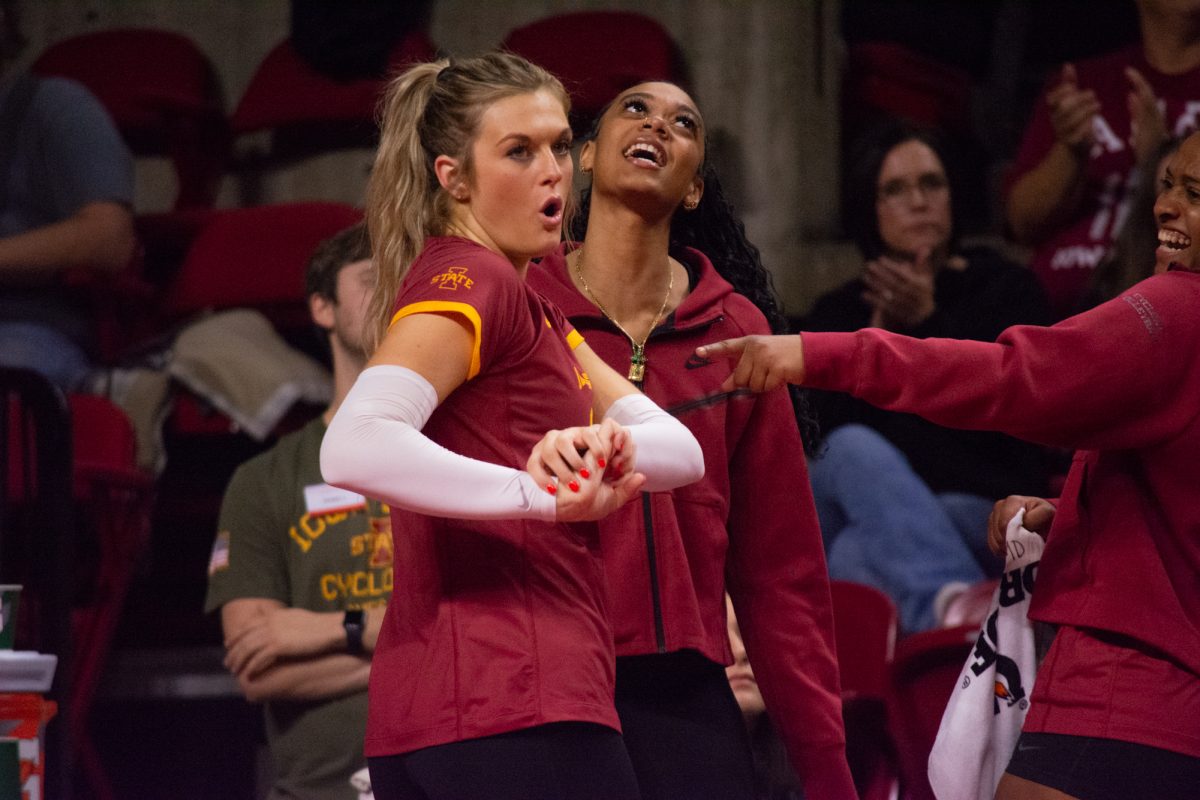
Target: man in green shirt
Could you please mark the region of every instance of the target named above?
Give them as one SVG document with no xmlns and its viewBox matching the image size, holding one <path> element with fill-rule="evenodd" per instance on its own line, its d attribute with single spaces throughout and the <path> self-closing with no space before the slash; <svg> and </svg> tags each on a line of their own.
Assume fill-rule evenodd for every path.
<svg viewBox="0 0 1200 800">
<path fill-rule="evenodd" d="M 275 765 L 275 778 L 269 798 L 356 800 L 358 794 L 348 779 L 365 765 L 363 750 L 370 658 L 392 588 L 392 541 L 388 508 L 378 502 L 324 484 L 319 470 L 319 449 L 326 426 L 367 360 L 363 347 L 364 319 L 373 278 L 366 230 L 361 223 L 322 243 L 309 263 L 305 287 L 314 322 L 329 335 L 335 397 L 324 414 L 237 469 L 226 491 L 210 563 L 206 611 L 220 610 L 226 650 L 226 662 L 249 702 L 263 702 L 268 742 Z"/>
</svg>

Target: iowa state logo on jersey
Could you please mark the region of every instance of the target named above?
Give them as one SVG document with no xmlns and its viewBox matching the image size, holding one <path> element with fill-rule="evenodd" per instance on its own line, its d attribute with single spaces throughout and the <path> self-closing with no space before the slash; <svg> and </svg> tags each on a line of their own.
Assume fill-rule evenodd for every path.
<svg viewBox="0 0 1200 800">
<path fill-rule="evenodd" d="M 432 277 L 430 282 L 437 285 L 438 289 L 456 291 L 460 288 L 470 290 L 473 285 L 473 280 L 467 277 L 468 268 L 464 266 L 450 267 L 444 272 Z"/>
<path fill-rule="evenodd" d="M 374 534 L 370 552 L 369 566 L 373 568 L 383 568 L 392 566 L 393 556 L 393 545 L 390 515 L 371 518 L 372 533 Z"/>
</svg>

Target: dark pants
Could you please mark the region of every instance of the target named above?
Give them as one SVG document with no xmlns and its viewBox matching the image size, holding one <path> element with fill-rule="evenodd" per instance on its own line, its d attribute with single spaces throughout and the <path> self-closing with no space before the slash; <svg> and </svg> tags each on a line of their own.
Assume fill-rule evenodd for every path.
<svg viewBox="0 0 1200 800">
<path fill-rule="evenodd" d="M 373 792 L 376 800 L 639 800 L 635 776 L 619 733 L 609 728 L 591 723 L 565 722 L 544 725 L 503 734 L 430 747 L 409 753 L 368 759 Z"/>
<path fill-rule="evenodd" d="M 692 651 L 665 654 L 617 658 L 616 706 L 643 800 L 754 800 L 754 764 L 746 728 L 722 667 Z"/>
<path fill-rule="evenodd" d="M 1060 791 L 1082 800 L 1192 800 L 1200 797 L 1200 758 L 1149 746 L 1118 740 L 1056 734 L 1022 733 L 1006 771 L 1011 774 Z"/>
</svg>

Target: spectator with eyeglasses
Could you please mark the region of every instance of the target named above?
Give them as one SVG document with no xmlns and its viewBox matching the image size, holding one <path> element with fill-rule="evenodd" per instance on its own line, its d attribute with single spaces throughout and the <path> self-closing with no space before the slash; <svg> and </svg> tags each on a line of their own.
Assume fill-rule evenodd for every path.
<svg viewBox="0 0 1200 800">
<path fill-rule="evenodd" d="M 882 411 L 842 393 L 813 391 L 813 401 L 826 442 L 811 466 L 812 483 L 832 577 L 866 583 L 885 591 L 898 604 L 903 628 L 911 633 L 943 623 L 955 595 L 1001 567 L 986 551 L 986 525 L 993 501 L 1020 486 L 1046 488 L 1046 462 L 1040 449 L 1000 434 L 946 429 L 912 415 Z M 864 256 L 863 274 L 818 299 L 802 328 L 814 331 L 854 331 L 870 326 L 921 338 L 933 337 L 990 341 L 1011 324 L 1049 324 L 1050 312 L 1041 287 L 1031 273 L 984 247 L 959 248 L 955 232 L 952 184 L 941 145 L 932 133 L 893 120 L 867 132 L 852 150 L 844 189 L 846 226 Z"/>
</svg>

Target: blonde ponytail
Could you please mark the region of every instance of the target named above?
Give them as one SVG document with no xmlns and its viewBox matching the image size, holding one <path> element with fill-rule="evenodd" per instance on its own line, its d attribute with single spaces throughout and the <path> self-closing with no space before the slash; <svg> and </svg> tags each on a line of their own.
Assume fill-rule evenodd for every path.
<svg viewBox="0 0 1200 800">
<path fill-rule="evenodd" d="M 383 98 L 379 109 L 380 141 L 367 191 L 366 216 L 377 277 L 367 316 L 375 324 L 368 333 L 369 349 L 374 351 L 386 331 L 395 298 L 407 269 L 420 252 L 434 217 L 432 199 L 438 188 L 435 176 L 427 166 L 427 158 L 420 139 L 418 120 L 423 116 L 438 73 L 449 62 L 437 61 L 414 66 L 393 81 Z"/>
</svg>

